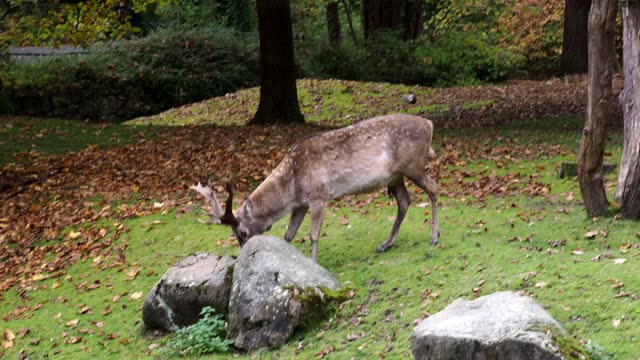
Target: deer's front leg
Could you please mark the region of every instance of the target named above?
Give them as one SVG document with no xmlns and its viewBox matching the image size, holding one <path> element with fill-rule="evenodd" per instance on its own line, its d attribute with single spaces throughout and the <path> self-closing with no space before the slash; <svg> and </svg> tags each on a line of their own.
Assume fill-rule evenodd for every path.
<svg viewBox="0 0 640 360">
<path fill-rule="evenodd" d="M 301 207 L 293 209 L 291 214 L 291 218 L 285 235 L 285 239 L 287 242 L 291 242 L 295 236 L 303 220 L 308 209 L 308 207 Z"/>
<path fill-rule="evenodd" d="M 310 235 L 312 244 L 312 258 L 317 262 L 317 248 L 321 230 L 326 203 L 325 201 L 315 201 L 310 204 L 311 227 L 311 231 Z"/>
</svg>

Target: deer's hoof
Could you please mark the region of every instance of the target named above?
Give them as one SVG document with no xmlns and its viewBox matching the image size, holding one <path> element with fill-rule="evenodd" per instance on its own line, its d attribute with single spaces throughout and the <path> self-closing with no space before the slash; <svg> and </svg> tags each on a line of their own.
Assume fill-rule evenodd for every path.
<svg viewBox="0 0 640 360">
<path fill-rule="evenodd" d="M 438 243 L 438 239 L 436 238 L 432 238 L 431 242 L 430 243 L 431 246 L 436 246 Z"/>
<path fill-rule="evenodd" d="M 382 245 L 381 245 L 376 249 L 376 253 L 380 253 L 384 252 L 389 249 L 392 245 L 386 245 L 388 246 Z"/>
</svg>

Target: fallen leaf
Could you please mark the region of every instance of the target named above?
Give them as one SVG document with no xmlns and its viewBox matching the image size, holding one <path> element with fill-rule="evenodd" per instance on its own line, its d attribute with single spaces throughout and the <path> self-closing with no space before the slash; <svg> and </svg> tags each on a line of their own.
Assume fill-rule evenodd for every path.
<svg viewBox="0 0 640 360">
<path fill-rule="evenodd" d="M 82 339 L 82 337 L 73 336 L 71 337 L 65 341 L 65 343 L 70 344 L 74 344 L 79 343 Z"/>
<path fill-rule="evenodd" d="M 68 237 L 72 240 L 74 240 L 80 237 L 81 235 L 81 233 L 80 232 L 72 231 L 68 233 Z"/>
<path fill-rule="evenodd" d="M 130 299 L 134 300 L 138 300 L 139 299 L 143 296 L 143 292 L 135 292 L 130 295 Z"/>
<path fill-rule="evenodd" d="M 612 324 L 614 328 L 618 328 L 619 327 L 621 323 L 621 319 L 614 319 L 612 322 Z"/>
<path fill-rule="evenodd" d="M 81 308 L 78 312 L 78 314 L 84 314 L 89 313 L 91 312 L 91 308 L 89 306 L 85 306 Z"/>
<path fill-rule="evenodd" d="M 618 265 L 621 264 L 625 263 L 626 261 L 626 259 L 622 258 L 617 258 L 619 259 L 614 259 L 614 264 Z"/>
<path fill-rule="evenodd" d="M 141 269 L 137 268 L 139 269 L 131 268 L 133 269 L 129 269 L 125 274 L 131 278 L 135 278 L 139 273 Z"/>
<path fill-rule="evenodd" d="M 582 249 L 575 249 L 577 250 L 573 250 L 572 253 L 574 255 L 582 255 L 584 254 L 584 250 Z"/>
<path fill-rule="evenodd" d="M 617 295 L 614 296 L 614 298 L 621 298 L 629 296 L 629 294 L 628 293 L 624 291 L 620 291 Z"/>
<path fill-rule="evenodd" d="M 547 286 L 547 283 L 543 281 L 539 282 L 538 282 L 533 286 L 536 288 L 543 288 Z"/>
<path fill-rule="evenodd" d="M 13 347 L 13 342 L 15 338 L 15 334 L 9 329 L 5 329 L 4 332 L 4 338 L 2 342 L 2 347 L 5 351 L 6 350 L 10 348 Z"/>
<path fill-rule="evenodd" d="M 76 327 L 78 325 L 79 321 L 79 319 L 75 319 L 71 320 L 66 323 L 65 322 L 65 326 L 72 327 Z"/>
<path fill-rule="evenodd" d="M 593 239 L 594 238 L 599 234 L 600 230 L 592 230 L 584 234 L 584 237 L 589 239 Z"/>
</svg>

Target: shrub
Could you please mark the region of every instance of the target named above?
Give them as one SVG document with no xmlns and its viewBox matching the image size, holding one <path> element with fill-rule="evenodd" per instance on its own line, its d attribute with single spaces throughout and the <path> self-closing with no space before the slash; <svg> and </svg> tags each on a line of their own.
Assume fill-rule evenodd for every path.
<svg viewBox="0 0 640 360">
<path fill-rule="evenodd" d="M 255 39 L 220 29 L 182 31 L 160 31 L 142 39 L 97 45 L 89 49 L 89 54 L 75 57 L 62 57 L 25 64 L 15 64 L 4 75 L 2 80 L 8 97 L 17 113 L 25 114 L 97 119 L 125 119 L 157 112 L 183 104 L 225 94 L 243 87 L 255 85 L 257 81 L 257 48 Z"/>
<path fill-rule="evenodd" d="M 410 42 L 402 41 L 397 33 L 390 32 L 380 32 L 365 48 L 347 44 L 337 49 L 326 44 L 314 48 L 306 59 L 302 59 L 305 75 L 322 78 L 336 78 L 352 80 L 383 81 L 400 83 L 442 86 L 472 84 L 482 81 L 499 81 L 516 72 L 522 60 L 518 55 L 492 45 L 489 37 L 480 33 L 451 33 L 446 37 L 431 41 L 426 39 Z"/>
<path fill-rule="evenodd" d="M 233 342 L 225 339 L 226 332 L 225 323 L 222 319 L 222 315 L 216 313 L 212 307 L 204 307 L 200 313 L 201 317 L 197 323 L 176 331 L 173 338 L 166 343 L 166 352 L 169 354 L 177 353 L 183 356 L 189 356 L 194 355 L 199 356 L 210 353 L 215 353 L 228 352 Z"/>
</svg>

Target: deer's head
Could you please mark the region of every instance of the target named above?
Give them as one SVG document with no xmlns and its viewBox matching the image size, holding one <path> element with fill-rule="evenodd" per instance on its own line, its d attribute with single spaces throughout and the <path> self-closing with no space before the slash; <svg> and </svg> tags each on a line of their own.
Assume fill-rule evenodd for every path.
<svg viewBox="0 0 640 360">
<path fill-rule="evenodd" d="M 228 193 L 228 197 L 225 203 L 225 207 L 224 212 L 216 198 L 211 186 L 203 186 L 199 183 L 190 187 L 190 189 L 195 191 L 204 197 L 205 200 L 211 205 L 211 209 L 208 213 L 210 216 L 210 220 L 204 223 L 208 224 L 217 224 L 229 226 L 232 230 L 241 247 L 252 237 L 267 230 L 270 226 L 254 219 L 253 212 L 253 203 L 249 198 L 243 203 L 235 214 L 232 212 L 233 198 L 233 186 L 227 182 L 226 189 Z"/>
</svg>

